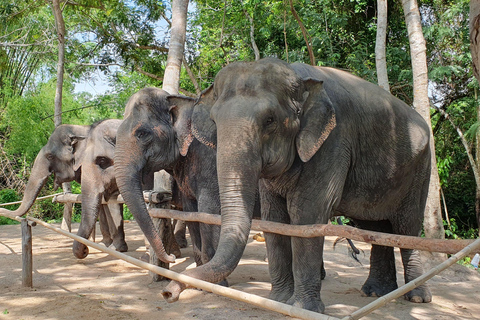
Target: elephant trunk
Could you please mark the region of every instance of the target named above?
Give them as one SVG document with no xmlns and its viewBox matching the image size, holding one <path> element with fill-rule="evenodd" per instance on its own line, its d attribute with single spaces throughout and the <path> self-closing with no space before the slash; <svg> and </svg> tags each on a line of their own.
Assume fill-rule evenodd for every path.
<svg viewBox="0 0 480 320">
<path fill-rule="evenodd" d="M 89 180 L 95 175 L 88 174 L 89 170 L 88 167 L 82 168 L 82 207 L 81 222 L 78 230 L 77 235 L 86 239 L 92 234 L 102 204 L 103 196 L 103 190 L 96 190 L 95 186 L 95 182 Z M 74 241 L 73 246 L 73 254 L 79 259 L 83 259 L 87 257 L 89 253 L 89 250 L 87 246 L 77 241 Z"/>
<path fill-rule="evenodd" d="M 233 272 L 240 260 L 248 240 L 261 167 L 261 158 L 256 156 L 255 149 L 250 142 L 244 143 L 246 141 L 253 141 L 248 138 L 238 139 L 243 135 L 228 125 L 227 130 L 223 130 L 217 125 L 219 135 L 217 157 L 217 169 L 221 204 L 222 220 L 220 238 L 216 253 L 210 262 L 197 268 L 185 271 L 183 274 L 206 281 L 216 283 L 224 279 Z M 161 293 L 168 302 L 173 302 L 177 300 L 181 292 L 186 288 L 185 284 L 173 280 Z"/>
<path fill-rule="evenodd" d="M 35 202 L 36 198 L 45 184 L 47 179 L 51 174 L 50 168 L 50 164 L 47 158 L 46 158 L 44 149 L 41 149 L 35 160 L 30 177 L 27 184 L 22 202 L 19 208 L 13 211 L 2 208 L 0 208 L 0 215 L 12 218 L 25 215 Z"/>
<path fill-rule="evenodd" d="M 117 143 L 115 151 L 115 175 L 118 188 L 124 200 L 131 212 L 157 256 L 160 260 L 166 263 L 171 263 L 175 262 L 175 256 L 167 254 L 162 241 L 147 210 L 142 191 L 142 179 L 141 170 L 139 164 L 143 162 L 141 158 L 142 154 L 138 148 L 130 148 L 122 143 L 117 135 Z"/>
</svg>

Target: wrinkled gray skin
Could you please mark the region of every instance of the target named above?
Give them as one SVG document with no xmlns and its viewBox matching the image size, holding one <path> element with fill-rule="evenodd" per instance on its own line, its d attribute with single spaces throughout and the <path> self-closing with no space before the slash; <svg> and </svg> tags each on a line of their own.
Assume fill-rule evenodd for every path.
<svg viewBox="0 0 480 320">
<path fill-rule="evenodd" d="M 190 276 L 212 282 L 226 277 L 235 269 L 244 250 L 249 235 L 255 193 L 260 180 L 262 219 L 299 225 L 325 223 L 335 214 L 352 218 L 361 228 L 414 236 L 420 235 L 429 182 L 430 165 L 429 128 L 420 115 L 404 103 L 379 87 L 345 72 L 331 68 L 315 67 L 297 63 L 290 65 L 277 59 L 264 59 L 256 62 L 230 64 L 219 72 L 212 87 L 206 92 L 194 110 L 192 127 L 196 137 L 207 144 L 217 142 L 217 163 L 222 219 L 221 235 L 217 253 L 209 263 L 184 273 Z M 321 283 L 319 268 L 323 260 L 323 237 L 307 239 L 265 233 L 272 286 L 270 298 L 317 312 L 325 311 L 320 295 Z M 361 289 L 364 294 L 381 296 L 397 288 L 393 247 L 372 246 L 370 275 Z M 418 251 L 401 249 L 406 283 L 423 273 Z M 424 284 L 406 294 L 407 299 L 417 302 L 431 302 L 431 293 Z M 172 281 L 162 293 L 168 301 L 175 301 L 186 285 Z"/>
<path fill-rule="evenodd" d="M 76 181 L 82 184 L 82 194 L 85 189 L 89 189 L 86 182 L 82 183 L 82 161 L 86 159 L 85 154 L 87 148 L 88 135 L 92 126 L 84 126 L 63 124 L 57 127 L 50 137 L 47 143 L 40 151 L 35 160 L 22 202 L 19 208 L 15 212 L 0 208 L 0 214 L 4 215 L 8 217 L 22 216 L 28 212 L 50 175 L 54 173 L 54 186 L 56 190 L 62 183 L 67 182 Z M 103 237 L 102 242 L 108 246 L 114 243 L 118 251 L 127 251 L 123 230 L 123 214 L 119 205 L 106 205 L 101 207 L 98 213 L 100 221 L 100 227 Z M 82 196 L 83 201 L 87 201 L 91 194 Z M 90 236 L 91 232 L 82 236 L 86 238 Z M 86 172 L 92 172 L 88 168 Z M 113 148 L 111 154 L 113 159 Z M 94 173 L 90 173 L 92 177 Z"/>
<path fill-rule="evenodd" d="M 218 193 L 215 150 L 193 138 L 190 125 L 194 103 L 194 99 L 178 96 L 171 96 L 165 91 L 155 88 L 145 88 L 134 94 L 127 103 L 123 122 L 117 131 L 117 143 L 115 153 L 115 173 L 121 194 L 133 215 L 158 256 L 163 262 L 170 262 L 174 257 L 166 255 L 159 237 L 153 226 L 141 192 L 141 182 L 150 174 L 163 169 L 172 175 L 181 193 L 183 211 L 195 212 L 197 211 L 220 214 L 220 204 Z M 192 222 L 187 222 L 192 242 L 195 261 L 198 266 L 207 263 L 214 256 L 220 232 L 220 227 Z"/>
<path fill-rule="evenodd" d="M 125 240 L 123 217 L 123 204 L 112 204 L 106 205 L 102 203 L 103 198 L 107 201 L 112 197 L 117 196 L 119 193 L 116 183 L 113 164 L 116 136 L 117 130 L 123 120 L 109 119 L 93 124 L 90 129 L 85 143 L 84 150 L 74 168 L 77 170 L 81 165 L 82 209 L 82 213 L 81 222 L 77 234 L 84 238 L 88 238 L 93 231 L 96 221 L 99 216 L 102 225 L 102 217 L 106 217 L 111 238 L 102 240 L 106 246 L 113 245 L 117 251 L 124 252 L 128 251 L 128 247 Z M 89 251 L 87 246 L 74 240 L 73 247 L 73 252 L 76 257 L 82 259 L 86 257 Z"/>
</svg>

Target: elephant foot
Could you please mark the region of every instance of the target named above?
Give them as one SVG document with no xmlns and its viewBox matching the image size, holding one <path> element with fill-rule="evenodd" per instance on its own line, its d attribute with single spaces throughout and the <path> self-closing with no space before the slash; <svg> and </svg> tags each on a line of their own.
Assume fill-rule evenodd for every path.
<svg viewBox="0 0 480 320">
<path fill-rule="evenodd" d="M 120 241 L 118 244 L 116 243 L 113 244 L 113 248 L 114 247 L 116 251 L 123 252 L 127 252 L 128 250 L 128 246 L 126 242 L 124 241 Z"/>
<path fill-rule="evenodd" d="M 398 286 L 396 282 L 391 283 L 369 280 L 367 280 L 364 285 L 363 285 L 361 290 L 362 294 L 362 296 L 366 296 L 368 297 L 372 296 L 375 297 L 379 297 L 385 295 L 398 288 Z"/>
<path fill-rule="evenodd" d="M 287 289 L 273 289 L 273 287 L 269 295 L 270 300 L 271 299 L 279 302 L 286 303 L 293 295 L 293 290 Z"/>
<path fill-rule="evenodd" d="M 140 260 L 148 263 L 150 262 L 150 255 L 148 251 L 144 253 L 140 258 Z"/>
<path fill-rule="evenodd" d="M 326 271 L 324 267 L 324 264 L 322 264 L 321 271 L 321 280 L 324 280 L 326 277 Z"/>
<path fill-rule="evenodd" d="M 181 235 L 175 234 L 175 239 L 178 244 L 179 247 L 182 248 L 186 248 L 188 246 L 188 242 L 184 234 L 183 236 Z"/>
<path fill-rule="evenodd" d="M 321 300 L 320 298 L 310 297 L 306 297 L 303 299 L 298 299 L 294 294 L 286 303 L 293 306 L 320 313 L 324 313 L 325 309 L 325 305 L 324 304 Z"/>
<path fill-rule="evenodd" d="M 432 295 L 427 285 L 422 285 L 405 294 L 404 296 L 406 300 L 416 303 L 428 303 L 432 301 Z"/>
<path fill-rule="evenodd" d="M 228 283 L 227 279 L 225 279 L 220 282 L 216 284 L 224 287 L 229 287 L 229 283 Z"/>
<path fill-rule="evenodd" d="M 109 245 L 112 245 L 113 241 L 111 238 L 106 238 L 104 237 L 100 242 L 104 244 L 107 248 L 111 246 Z"/>
</svg>

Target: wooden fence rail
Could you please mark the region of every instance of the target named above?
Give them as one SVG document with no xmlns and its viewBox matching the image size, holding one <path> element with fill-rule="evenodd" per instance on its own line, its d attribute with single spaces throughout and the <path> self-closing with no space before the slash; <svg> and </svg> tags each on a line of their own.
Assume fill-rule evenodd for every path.
<svg viewBox="0 0 480 320">
<path fill-rule="evenodd" d="M 379 245 L 413 249 L 454 254 L 447 260 L 423 275 L 351 314 L 341 320 L 352 320 L 359 319 L 386 304 L 390 301 L 417 287 L 466 256 L 480 250 L 480 239 L 474 240 L 444 240 L 395 235 L 363 230 L 347 226 L 325 224 L 309 225 L 290 225 L 267 221 L 252 220 L 252 229 L 265 232 L 276 233 L 290 236 L 303 237 L 337 236 Z M 15 219 L 22 222 L 23 256 L 24 272 L 24 286 L 32 286 L 31 280 L 31 262 L 32 258 L 31 247 L 31 229 L 27 222 L 29 220 L 118 258 L 165 277 L 188 284 L 188 285 L 263 308 L 303 319 L 340 320 L 336 318 L 302 309 L 236 290 L 220 286 L 196 279 L 156 266 L 149 264 L 85 239 L 37 219 L 29 217 L 25 218 L 16 217 Z M 188 221 L 195 221 L 210 224 L 221 224 L 221 216 L 204 213 L 152 208 L 148 210 L 152 218 L 170 218 Z M 54 201 L 62 203 L 81 203 L 81 195 L 70 194 L 56 195 Z M 161 192 L 144 195 L 146 202 L 164 202 L 168 196 Z M 115 199 L 111 199 L 108 203 L 124 203 L 120 195 Z M 26 275 L 29 271 L 30 277 Z"/>
</svg>

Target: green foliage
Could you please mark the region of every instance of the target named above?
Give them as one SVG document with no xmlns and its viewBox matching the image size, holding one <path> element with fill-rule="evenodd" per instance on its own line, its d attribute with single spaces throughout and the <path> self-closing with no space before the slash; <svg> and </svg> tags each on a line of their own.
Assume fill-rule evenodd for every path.
<svg viewBox="0 0 480 320">
<path fill-rule="evenodd" d="M 0 190 L 0 203 L 7 203 L 19 201 L 19 197 L 15 190 L 7 189 L 4 189 Z M 0 217 L 0 225 L 13 224 L 18 224 L 18 222 L 14 220 L 1 216 Z M 6 206 L 1 207 L 10 210 L 15 210 L 17 209 L 19 205 L 10 205 Z"/>
</svg>

